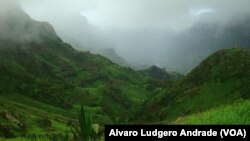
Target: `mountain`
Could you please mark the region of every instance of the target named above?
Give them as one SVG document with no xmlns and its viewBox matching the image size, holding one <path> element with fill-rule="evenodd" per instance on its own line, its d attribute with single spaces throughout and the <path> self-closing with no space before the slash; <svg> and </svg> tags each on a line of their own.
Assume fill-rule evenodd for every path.
<svg viewBox="0 0 250 141">
<path fill-rule="evenodd" d="M 1 7 L 0 16 L 1 23 L 0 24 L 0 38 L 3 40 L 13 40 L 17 42 L 30 41 L 38 41 L 44 38 L 49 37 L 54 39 L 58 38 L 55 33 L 53 28 L 49 25 L 44 22 L 39 23 L 34 21 L 35 20 L 30 19 L 28 15 L 22 11 L 18 4 L 16 4 L 15 0 L 10 0 L 7 5 L 5 3 L 5 7 Z M 10 10 L 9 7 L 13 7 Z"/>
<path fill-rule="evenodd" d="M 148 123 L 160 123 L 164 124 L 175 123 L 225 123 L 230 124 L 234 123 L 245 124 L 249 124 L 249 112 L 250 55 L 248 49 L 238 48 L 225 49 L 216 52 L 203 61 L 187 75 L 174 80 L 173 77 L 179 77 L 178 74 L 169 74 L 163 69 L 153 66 L 146 70 L 142 71 L 137 71 L 119 66 L 103 56 L 75 50 L 72 46 L 62 41 L 57 35 L 54 29 L 49 23 L 36 21 L 30 18 L 19 6 L 14 0 L 2 0 L 6 3 L 0 5 L 0 125 L 0 140 L 10 139 L 19 140 L 59 140 L 60 135 L 66 135 L 73 136 L 72 128 L 79 127 L 78 117 L 81 105 L 85 106 L 86 113 L 91 115 L 96 127 L 100 127 L 101 133 L 103 132 L 103 125 L 108 124 Z M 107 52 L 115 53 L 113 50 Z"/>
<path fill-rule="evenodd" d="M 33 11 L 33 13 L 30 13 L 32 17 L 37 18 L 38 20 L 42 19 L 43 20 L 48 21 L 53 25 L 56 32 L 61 39 L 66 42 L 71 44 L 74 49 L 81 51 L 91 51 L 89 52 L 100 54 L 106 57 L 115 63 L 120 64 L 123 66 L 126 65 L 127 67 L 127 62 L 116 53 L 114 49 L 110 48 L 112 45 L 106 37 L 106 35 L 102 35 L 102 31 L 97 27 L 89 23 L 86 17 L 80 13 L 74 12 L 71 11 L 60 7 L 57 7 L 59 12 L 54 12 L 54 8 L 50 8 L 48 7 L 45 11 L 40 9 L 38 10 L 37 11 Z M 42 14 L 38 14 L 40 10 L 44 13 Z M 36 16 L 39 15 L 38 17 Z"/>
<path fill-rule="evenodd" d="M 88 111 L 93 115 L 93 120 L 101 125 L 109 123 L 115 123 L 126 122 L 129 117 L 123 116 L 132 111 L 142 103 L 150 93 L 146 89 L 145 85 L 151 79 L 143 75 L 128 68 L 123 68 L 113 63 L 104 57 L 86 52 L 80 52 L 73 49 L 71 45 L 65 43 L 59 38 L 51 25 L 45 22 L 38 22 L 32 19 L 17 5 L 13 3 L 7 8 L 1 9 L 0 18 L 0 97 L 0 115 L 0 137 L 10 138 L 29 135 L 54 134 L 65 132 L 69 125 L 76 123 L 77 114 L 82 104 L 86 106 Z"/>
<path fill-rule="evenodd" d="M 88 21 L 88 19 L 79 12 L 75 12 L 66 8 L 62 7 L 59 6 L 61 5 L 56 5 L 53 8 L 49 6 L 45 10 L 39 7 L 35 10 L 30 9 L 26 7 L 24 3 L 24 8 L 28 13 L 30 16 L 39 21 L 48 21 L 54 28 L 57 34 L 62 40 L 71 44 L 73 48 L 74 48 L 81 51 L 87 51 L 98 50 L 103 48 L 109 46 L 109 45 L 107 41 L 108 40 L 102 39 L 100 31 L 97 26 L 91 25 Z M 55 8 L 56 9 L 61 12 L 55 12 Z"/>
<path fill-rule="evenodd" d="M 225 24 L 213 23 L 196 23 L 190 28 L 177 34 L 176 36 L 172 37 L 167 45 L 168 49 L 165 53 L 165 59 L 163 56 L 166 66 L 172 67 L 175 71 L 187 74 L 203 60 L 211 54 L 216 51 L 221 49 L 225 49 L 231 47 L 239 46 L 243 48 L 250 49 L 250 40 L 249 42 L 250 35 L 250 16 L 242 16 L 237 19 L 237 18 L 230 21 Z"/>
<path fill-rule="evenodd" d="M 146 101 L 142 107 L 141 112 L 138 112 L 137 119 L 142 122 L 149 121 L 164 121 L 164 123 L 169 123 L 174 122 L 178 118 L 191 115 L 195 116 L 197 114 L 211 110 L 214 108 L 227 106 L 227 107 L 240 105 L 241 101 L 245 102 L 243 109 L 249 109 L 249 102 L 250 94 L 249 96 L 250 68 L 250 54 L 248 50 L 240 48 L 230 48 L 232 49 L 220 50 L 213 54 L 203 61 L 186 76 L 175 82 L 160 93 L 151 97 L 151 98 Z M 249 116 L 248 112 L 242 112 L 240 116 L 237 112 L 234 113 L 234 120 L 230 120 L 231 116 L 224 116 L 224 120 L 220 120 L 212 123 L 233 123 L 237 121 L 236 118 L 240 119 Z M 217 112 L 214 116 L 223 116 L 222 113 Z M 241 120 L 241 123 L 249 123 L 249 120 Z M 144 117 L 141 113 L 147 113 Z M 209 117 L 212 120 L 217 117 Z M 197 118 L 197 123 L 201 123 Z M 225 111 L 220 109 L 216 111 Z M 211 123 L 208 120 L 207 123 Z"/>
<path fill-rule="evenodd" d="M 127 67 L 129 66 L 129 63 L 124 59 L 116 53 L 116 51 L 112 48 L 104 48 L 106 49 L 97 50 L 96 53 L 101 55 L 111 60 L 113 63 L 118 64 L 122 66 Z"/>
<path fill-rule="evenodd" d="M 181 75 L 173 72 L 174 73 L 171 73 L 167 72 L 164 68 L 160 68 L 156 66 L 154 66 L 154 65 L 144 70 L 141 70 L 140 72 L 146 75 L 149 75 L 152 79 L 163 80 L 168 81 L 172 81 L 178 79 L 180 76 L 181 78 Z"/>
</svg>

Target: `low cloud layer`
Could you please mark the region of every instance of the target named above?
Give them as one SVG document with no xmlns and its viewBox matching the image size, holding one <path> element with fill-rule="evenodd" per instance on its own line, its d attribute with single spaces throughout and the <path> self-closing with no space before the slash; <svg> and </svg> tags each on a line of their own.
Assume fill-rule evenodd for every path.
<svg viewBox="0 0 250 141">
<path fill-rule="evenodd" d="M 47 21 L 52 24 L 60 37 L 67 42 L 71 43 L 75 47 L 82 50 L 99 50 L 105 48 L 113 48 L 126 60 L 130 63 L 135 64 L 157 65 L 162 67 L 175 68 L 176 60 L 180 62 L 184 59 L 179 59 L 185 55 L 185 47 L 178 47 L 178 40 L 182 40 L 180 34 L 188 32 L 188 36 L 192 36 L 189 30 L 199 23 L 213 24 L 216 23 L 221 25 L 237 21 L 241 18 L 250 13 L 250 0 L 162 0 L 73 0 L 20 0 L 22 8 L 33 18 L 40 21 Z M 209 53 L 201 53 L 198 62 Z M 1 0 L 2 3 L 0 7 L 9 7 L 2 2 L 8 0 Z M 183 56 L 175 55 L 179 53 Z M 175 43 L 172 42 L 174 38 Z"/>
<path fill-rule="evenodd" d="M 240 14 L 247 13 L 250 11 L 249 9 L 250 1 L 248 0 L 202 0 L 156 0 L 73 0 L 75 1 L 69 0 L 22 0 L 23 5 L 28 12 L 32 13 L 33 16 L 38 18 L 41 16 L 42 18 L 47 11 L 56 12 L 60 13 L 60 9 L 68 10 L 69 11 L 78 13 L 82 13 L 88 18 L 90 23 L 106 29 L 118 28 L 121 29 L 148 28 L 156 28 L 173 30 L 177 31 L 182 30 L 189 27 L 194 23 L 200 20 L 204 20 L 203 16 L 210 13 L 207 11 L 214 11 L 211 16 L 214 17 L 209 20 L 218 21 L 225 21 L 231 18 Z M 200 14 L 202 10 L 204 13 Z"/>
</svg>

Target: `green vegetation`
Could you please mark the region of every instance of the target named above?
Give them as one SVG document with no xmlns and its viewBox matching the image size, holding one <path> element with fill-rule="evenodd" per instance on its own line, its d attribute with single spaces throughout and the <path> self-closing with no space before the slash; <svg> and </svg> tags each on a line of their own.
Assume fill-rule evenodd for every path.
<svg viewBox="0 0 250 141">
<path fill-rule="evenodd" d="M 91 115 L 90 115 L 86 112 L 84 107 L 82 105 L 79 117 L 79 123 L 80 129 L 77 127 L 74 128 L 72 132 L 73 134 L 73 138 L 74 140 L 83 141 L 96 141 L 98 138 L 98 134 L 100 133 L 99 129 L 99 125 L 97 124 L 93 124 Z"/>
<path fill-rule="evenodd" d="M 92 54 L 88 52 L 79 52 L 75 50 L 69 45 L 63 42 L 57 36 L 53 29 L 49 24 L 33 21 L 26 14 L 19 10 L 19 16 L 5 19 L 9 22 L 13 22 L 20 23 L 19 29 L 12 28 L 7 23 L 5 30 L 9 28 L 10 35 L 22 30 L 22 33 L 15 34 L 15 38 L 6 38 L 1 34 L 8 31 L 0 32 L 0 133 L 0 140 L 44 140 L 102 140 L 101 136 L 103 125 L 108 124 L 141 123 L 176 123 L 180 124 L 187 123 L 196 123 L 231 124 L 236 123 L 245 124 L 249 124 L 250 60 L 250 55 L 248 51 L 240 48 L 233 48 L 216 52 L 205 60 L 191 72 L 187 75 L 182 77 L 178 74 L 171 74 L 162 69 L 156 67 L 152 67 L 144 71 L 137 72 L 129 68 L 122 67 L 101 56 Z M 17 22 L 21 17 L 23 22 Z M 35 36 L 25 35 L 35 33 Z M 79 106 L 83 104 L 84 108 Z M 78 116 L 80 110 L 80 116 Z"/>
<path fill-rule="evenodd" d="M 144 116 L 139 116 L 143 114 L 139 112 L 136 118 L 139 122 L 144 121 L 153 122 L 161 121 L 165 121 L 165 123 L 171 122 L 177 118 L 184 117 L 190 115 L 207 111 L 217 107 L 222 107 L 228 105 L 233 105 L 236 101 L 241 99 L 248 100 L 250 95 L 249 96 L 250 72 L 250 56 L 248 51 L 240 48 L 231 48 L 233 49 L 223 50 L 219 51 L 209 57 L 205 60 L 197 67 L 190 73 L 186 76 L 178 80 L 164 91 L 152 97 L 145 102 L 140 110 L 141 111 L 145 112 Z"/>
<path fill-rule="evenodd" d="M 65 132 L 70 129 L 69 128 L 69 124 L 71 123 L 75 123 L 77 121 L 63 116 L 59 114 L 61 113 L 55 114 L 54 114 L 42 109 L 33 107 L 29 105 L 24 104 L 12 101 L 11 101 L 7 98 L 1 96 L 0 104 L 1 106 L 0 110 L 1 115 L 0 119 L 1 127 L 1 137 L 12 138 L 18 136 L 44 135 L 50 133 L 51 135 L 60 133 L 61 132 Z M 54 107 L 50 107 L 51 109 Z M 32 102 L 32 100 L 29 101 Z"/>
<path fill-rule="evenodd" d="M 250 101 L 248 100 L 244 101 L 239 101 L 234 103 L 234 104 L 223 106 L 216 108 L 211 109 L 207 111 L 199 113 L 196 113 L 192 115 L 184 117 L 181 117 L 174 121 L 173 124 L 217 124 L 250 124 L 250 111 L 249 113 Z M 163 124 L 165 123 L 163 122 L 162 122 Z"/>
<path fill-rule="evenodd" d="M 71 131 L 71 126 L 78 126 L 77 121 L 78 113 L 81 108 L 79 105 L 84 105 L 86 112 L 91 114 L 94 122 L 99 124 L 101 128 L 104 124 L 113 123 L 123 123 L 129 120 L 128 113 L 132 113 L 151 93 L 145 89 L 151 78 L 141 74 L 129 68 L 124 68 L 99 55 L 95 55 L 88 52 L 79 52 L 73 49 L 70 45 L 63 42 L 56 34 L 53 28 L 47 23 L 34 21 L 20 9 L 16 11 L 11 11 L 14 9 L 9 9 L 1 22 L 0 37 L 0 105 L 0 137 L 5 138 L 29 137 L 40 138 L 47 138 L 56 137 L 61 134 L 65 134 Z M 14 29 L 10 23 L 18 23 Z M 17 14 L 19 16 L 12 16 Z M 10 33 L 5 35 L 4 33 Z"/>
<path fill-rule="evenodd" d="M 164 68 L 160 68 L 156 66 L 152 66 L 148 68 L 148 69 L 140 71 L 142 73 L 149 76 L 153 79 L 162 80 L 175 80 L 181 77 L 181 74 L 180 74 L 173 72 L 167 72 Z"/>
</svg>

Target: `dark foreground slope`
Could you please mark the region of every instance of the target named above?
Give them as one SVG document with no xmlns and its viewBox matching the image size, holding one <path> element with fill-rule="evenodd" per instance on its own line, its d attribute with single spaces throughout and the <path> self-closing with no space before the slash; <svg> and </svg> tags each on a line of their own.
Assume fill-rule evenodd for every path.
<svg viewBox="0 0 250 141">
<path fill-rule="evenodd" d="M 239 48 L 231 48 L 233 49 L 221 50 L 215 53 L 202 62 L 193 71 L 183 78 L 174 83 L 165 93 L 157 95 L 147 101 L 142 108 L 142 112 L 147 114 L 144 116 L 137 116 L 138 121 L 142 120 L 144 121 L 160 121 L 164 120 L 164 123 L 172 122 L 179 118 L 189 115 L 195 115 L 208 110 L 209 111 L 213 112 L 213 108 L 216 108 L 217 113 L 210 117 L 210 121 L 203 122 L 206 123 L 249 123 L 249 112 L 247 112 L 250 107 L 249 102 L 250 95 L 249 94 L 250 90 L 249 86 L 250 82 L 250 56 L 249 51 Z M 240 105 L 245 105 L 241 108 L 245 109 L 239 114 L 237 113 L 231 113 L 231 115 L 226 115 L 225 112 L 220 113 L 220 111 L 224 111 L 223 107 L 227 109 L 231 106 L 236 108 Z M 217 117 L 223 117 L 218 119 L 218 122 L 212 119 Z M 194 120 L 198 123 L 203 123 L 202 120 Z M 243 104 L 236 104 L 236 103 L 243 102 Z M 233 120 L 228 120 L 231 118 L 236 118 Z M 203 116 L 208 115 L 206 112 Z M 234 114 L 235 117 L 230 117 Z M 199 117 L 195 118 L 199 119 Z"/>
</svg>

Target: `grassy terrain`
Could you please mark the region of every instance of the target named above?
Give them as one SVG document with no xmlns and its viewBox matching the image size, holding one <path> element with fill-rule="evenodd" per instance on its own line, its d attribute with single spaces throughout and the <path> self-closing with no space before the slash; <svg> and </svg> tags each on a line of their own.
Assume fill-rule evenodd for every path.
<svg viewBox="0 0 250 141">
<path fill-rule="evenodd" d="M 171 123 L 174 124 L 219 124 L 250 124 L 250 110 L 249 112 L 250 105 L 250 101 L 248 100 L 241 100 L 239 101 L 234 103 L 230 105 L 221 106 L 219 107 L 213 108 L 204 112 L 196 113 L 185 117 L 181 117 Z M 165 124 L 165 122 L 160 122 L 163 124 Z"/>
<path fill-rule="evenodd" d="M 144 116 L 139 116 L 143 114 L 139 112 L 137 118 L 139 122 L 144 121 L 161 121 L 170 122 L 180 117 L 184 117 L 190 115 L 203 112 L 215 108 L 233 104 L 240 99 L 247 100 L 250 98 L 249 91 L 250 77 L 250 56 L 248 51 L 244 49 L 238 48 L 231 48 L 233 49 L 222 50 L 215 53 L 209 57 L 205 60 L 197 67 L 190 73 L 186 76 L 175 82 L 169 87 L 164 91 L 152 97 L 145 102 L 141 111 L 145 112 Z"/>
<path fill-rule="evenodd" d="M 49 133 L 51 134 L 55 134 L 69 130 L 70 126 L 69 124 L 71 120 L 72 124 L 73 123 L 77 121 L 63 116 L 59 114 L 61 113 L 54 114 L 54 113 L 38 107 L 36 107 L 30 106 L 34 104 L 27 105 L 21 102 L 17 102 L 11 101 L 8 98 L 1 96 L 0 103 L 1 107 L 0 108 L 1 117 L 0 117 L 2 133 L 6 137 L 25 136 L 34 135 L 45 135 Z M 56 108 L 49 107 L 45 107 L 48 109 L 52 109 L 56 110 Z M 35 101 L 30 100 L 28 101 L 36 103 Z"/>
<path fill-rule="evenodd" d="M 135 108 L 140 106 L 155 89 L 147 90 L 147 85 L 152 80 L 149 76 L 141 74 L 129 68 L 122 67 L 99 55 L 95 55 L 88 52 L 80 52 L 75 50 L 68 44 L 63 42 L 56 34 L 52 26 L 47 23 L 34 21 L 20 9 L 16 11 L 12 9 L 6 9 L 6 15 L 1 19 L 0 38 L 0 112 L 0 137 L 12 138 L 23 137 L 30 135 L 40 135 L 65 133 L 71 125 L 77 125 L 77 120 L 80 109 L 80 105 L 86 106 L 86 111 L 92 115 L 94 123 L 97 123 L 101 125 L 115 123 L 126 123 L 129 119 L 128 114 L 133 113 Z"/>
<path fill-rule="evenodd" d="M 75 50 L 68 44 L 63 42 L 56 34 L 53 29 L 49 24 L 32 20 L 23 11 L 18 11 L 19 16 L 9 15 L 1 25 L 0 32 L 0 127 L 0 140 L 4 140 L 3 138 L 10 140 L 27 140 L 28 137 L 37 136 L 46 137 L 57 137 L 57 135 L 70 133 L 73 126 L 79 126 L 77 119 L 82 105 L 86 106 L 86 113 L 91 114 L 93 118 L 93 123 L 97 123 L 101 126 L 108 124 L 135 123 L 156 123 L 160 121 L 165 124 L 172 123 L 216 123 L 220 124 L 225 123 L 230 124 L 234 123 L 249 124 L 250 72 L 250 56 L 248 51 L 240 48 L 235 48 L 218 51 L 209 57 L 187 75 L 182 77 L 178 74 L 172 74 L 168 73 L 163 69 L 153 67 L 141 72 L 137 72 L 129 68 L 122 67 L 99 55 L 95 55 L 88 52 L 79 52 Z M 8 24 L 3 24 L 6 23 L 18 23 L 17 29 Z M 13 38 L 5 37 L 4 33 L 10 33 Z M 34 34 L 33 36 L 27 34 Z"/>
</svg>

